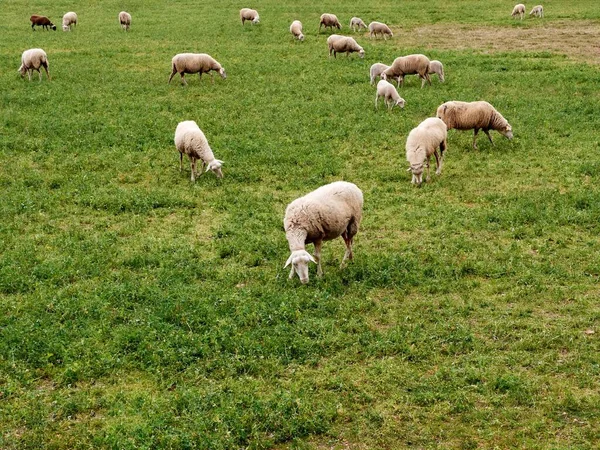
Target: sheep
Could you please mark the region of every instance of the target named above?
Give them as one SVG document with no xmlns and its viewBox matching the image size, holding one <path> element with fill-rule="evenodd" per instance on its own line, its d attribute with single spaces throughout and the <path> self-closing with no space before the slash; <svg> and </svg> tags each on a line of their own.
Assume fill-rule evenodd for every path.
<svg viewBox="0 0 600 450">
<path fill-rule="evenodd" d="M 436 174 L 441 175 L 444 153 L 447 149 L 447 128 L 445 123 L 438 118 L 427 118 L 409 133 L 406 143 L 406 158 L 410 165 L 408 171 L 412 173 L 412 183 L 418 185 L 422 184 L 422 177 L 424 166 L 427 170 L 426 182 L 430 181 L 429 170 L 430 157 L 433 153 L 436 159 Z M 438 146 L 440 150 L 439 156 L 437 150 Z"/>
<path fill-rule="evenodd" d="M 358 31 L 362 28 L 367 29 L 367 26 L 361 18 L 356 17 L 352 17 L 350 21 L 350 27 L 354 32 Z"/>
<path fill-rule="evenodd" d="M 52 23 L 48 17 L 39 15 L 32 15 L 30 18 L 32 30 L 35 31 L 35 26 L 42 26 L 47 31 L 49 26 L 53 31 L 56 31 L 56 26 Z"/>
<path fill-rule="evenodd" d="M 358 52 L 360 57 L 360 58 L 364 58 L 364 49 L 358 45 L 356 41 L 351 37 L 342 36 L 333 34 L 327 40 L 329 51 L 329 57 L 333 53 L 335 59 L 338 52 L 341 53 L 345 52 L 347 56 L 352 52 Z"/>
<path fill-rule="evenodd" d="M 39 80 L 42 81 L 42 75 L 39 67 L 43 67 L 49 80 L 51 80 L 48 69 L 49 65 L 47 55 L 44 50 L 38 48 L 34 48 L 24 51 L 22 54 L 21 61 L 21 65 L 18 70 L 22 78 L 28 73 L 29 81 L 31 81 L 33 70 L 37 70 L 39 74 Z"/>
<path fill-rule="evenodd" d="M 283 223 L 291 254 L 283 267 L 293 264 L 288 278 L 293 279 L 295 272 L 299 276 L 301 283 L 306 284 L 309 280 L 308 262 L 313 262 L 317 264 L 317 275 L 322 277 L 321 250 L 323 241 L 332 240 L 340 236 L 344 239 L 346 250 L 340 267 L 344 267 L 346 260 L 353 260 L 352 244 L 354 237 L 358 231 L 362 216 L 363 200 L 363 195 L 360 189 L 353 183 L 339 181 L 322 186 L 306 195 L 295 200 L 287 206 Z M 311 243 L 315 245 L 314 259 L 306 250 L 305 246 Z"/>
<path fill-rule="evenodd" d="M 533 16 L 543 18 L 544 16 L 543 10 L 543 6 L 542 5 L 538 5 L 534 7 L 533 8 L 529 14 L 529 16 Z"/>
<path fill-rule="evenodd" d="M 431 86 L 431 80 L 429 76 L 429 60 L 425 55 L 419 54 L 413 54 L 402 57 L 399 57 L 394 60 L 392 65 L 381 74 L 382 79 L 387 80 L 387 78 L 393 78 L 397 77 L 398 87 L 403 83 L 405 75 L 412 74 L 418 74 L 422 81 L 421 89 L 427 80 Z"/>
<path fill-rule="evenodd" d="M 337 17 L 333 14 L 331 14 L 325 13 L 320 16 L 319 33 L 321 29 L 321 26 L 324 26 L 325 28 L 330 27 L 333 29 L 333 27 L 336 27 L 337 29 L 341 29 L 341 25 Z"/>
<path fill-rule="evenodd" d="M 240 18 L 243 26 L 245 23 L 245 21 L 251 21 L 253 25 L 254 24 L 258 24 L 260 21 L 259 15 L 257 11 L 249 8 L 242 8 L 240 11 Z"/>
<path fill-rule="evenodd" d="M 63 16 L 62 23 L 62 27 L 63 31 L 70 31 L 71 29 L 71 25 L 76 26 L 78 22 L 78 18 L 76 13 L 74 12 L 68 12 Z"/>
<path fill-rule="evenodd" d="M 382 63 L 374 63 L 370 68 L 370 84 L 373 85 L 377 77 L 381 77 L 381 75 L 384 71 L 390 67 Z"/>
<path fill-rule="evenodd" d="M 302 41 L 304 40 L 304 35 L 302 32 L 302 27 L 303 27 L 301 22 L 297 20 L 293 21 L 290 27 L 290 31 L 293 36 L 299 40 Z"/>
<path fill-rule="evenodd" d="M 448 130 L 452 129 L 465 130 L 474 129 L 473 148 L 477 150 L 476 137 L 481 128 L 489 139 L 493 146 L 493 141 L 489 132 L 490 129 L 496 130 L 510 140 L 513 138 L 512 127 L 508 122 L 490 103 L 483 101 L 468 102 L 456 101 L 450 101 L 439 106 L 437 110 L 437 117 L 444 121 L 447 126 Z"/>
<path fill-rule="evenodd" d="M 183 169 L 183 153 L 187 154 L 190 160 L 191 168 L 191 181 L 195 183 L 196 171 L 196 164 L 197 160 L 202 160 L 202 171 L 206 165 L 206 173 L 210 170 L 214 172 L 218 178 L 223 178 L 223 174 L 221 169 L 223 161 L 215 159 L 214 155 L 204 134 L 198 126 L 195 121 L 190 120 L 179 123 L 176 128 L 174 140 L 177 149 L 180 153 L 180 173 Z"/>
<path fill-rule="evenodd" d="M 183 84 L 187 85 L 184 75 L 185 73 L 192 74 L 198 73 L 200 80 L 202 73 L 210 73 L 212 82 L 214 84 L 214 78 L 211 71 L 217 71 L 222 78 L 226 79 L 227 76 L 224 68 L 213 58 L 207 54 L 182 53 L 175 55 L 172 59 L 172 72 L 169 78 L 168 85 L 176 73 L 179 73 Z"/>
<path fill-rule="evenodd" d="M 526 10 L 524 4 L 518 4 L 514 6 L 511 16 L 513 17 L 520 16 L 520 20 L 522 20 Z"/>
<path fill-rule="evenodd" d="M 381 34 L 386 41 L 388 35 L 393 38 L 393 34 L 390 28 L 386 24 L 379 22 L 374 21 L 370 23 L 368 27 L 370 32 L 370 37 L 371 39 L 374 35 L 377 39 L 377 33 Z"/>
<path fill-rule="evenodd" d="M 385 80 L 380 80 L 377 86 L 377 91 L 375 101 L 375 106 L 377 110 L 378 104 L 378 97 L 384 97 L 384 101 L 388 108 L 388 109 L 392 109 L 396 105 L 401 106 L 399 107 L 404 108 L 405 104 L 405 100 L 400 97 L 396 89 L 392 84 Z"/>
<path fill-rule="evenodd" d="M 132 18 L 130 14 L 125 11 L 121 11 L 118 16 L 121 27 L 126 31 L 128 31 L 130 27 Z"/>
<path fill-rule="evenodd" d="M 437 74 L 440 82 L 444 82 L 445 81 L 443 65 L 440 61 L 435 60 L 431 60 L 429 64 L 428 73 L 429 74 Z"/>
</svg>

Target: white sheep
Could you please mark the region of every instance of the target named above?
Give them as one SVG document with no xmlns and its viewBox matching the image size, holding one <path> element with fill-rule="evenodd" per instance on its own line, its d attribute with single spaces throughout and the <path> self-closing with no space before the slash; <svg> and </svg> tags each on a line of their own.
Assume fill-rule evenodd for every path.
<svg viewBox="0 0 600 450">
<path fill-rule="evenodd" d="M 132 18 L 130 14 L 125 11 L 121 11 L 118 16 L 121 27 L 127 32 L 130 27 Z"/>
<path fill-rule="evenodd" d="M 214 172 L 218 178 L 222 178 L 223 174 L 221 169 L 223 161 L 215 159 L 214 155 L 203 132 L 199 128 L 195 121 L 182 121 L 178 125 L 175 132 L 174 141 L 177 149 L 180 153 L 180 171 L 183 171 L 183 153 L 187 154 L 190 160 L 191 168 L 191 181 L 195 183 L 196 171 L 196 164 L 197 160 L 202 160 L 202 171 L 206 165 L 206 173 L 210 170 Z"/>
<path fill-rule="evenodd" d="M 488 130 L 496 130 L 510 140 L 513 138 L 512 127 L 508 122 L 490 103 L 483 101 L 468 102 L 456 101 L 450 101 L 439 106 L 437 110 L 437 117 L 443 120 L 449 130 L 452 129 L 465 130 L 474 129 L 473 148 L 477 149 L 476 138 L 479 131 L 481 128 L 489 139 L 493 146 L 493 141 Z"/>
<path fill-rule="evenodd" d="M 544 16 L 543 7 L 542 5 L 538 5 L 534 7 L 533 8 L 529 14 L 529 16 L 533 16 L 543 18 Z"/>
<path fill-rule="evenodd" d="M 381 77 L 381 74 L 390 67 L 382 63 L 374 63 L 370 68 L 369 75 L 370 73 L 370 84 L 373 85 L 377 77 Z"/>
<path fill-rule="evenodd" d="M 405 104 L 405 100 L 401 98 L 396 89 L 392 84 L 385 80 L 379 80 L 377 87 L 377 91 L 375 101 L 375 106 L 377 110 L 378 104 L 378 97 L 384 97 L 384 101 L 388 109 L 392 109 L 396 105 L 401 106 L 399 107 L 404 108 Z"/>
<path fill-rule="evenodd" d="M 361 18 L 357 17 L 352 17 L 350 21 L 350 27 L 354 32 L 358 31 L 362 28 L 367 29 L 367 26 Z"/>
<path fill-rule="evenodd" d="M 291 254 L 285 264 L 284 268 L 291 264 L 290 279 L 297 273 L 302 283 L 308 283 L 309 279 L 308 264 L 311 261 L 317 264 L 317 275 L 322 277 L 323 273 L 321 262 L 321 249 L 323 241 L 332 240 L 340 236 L 344 239 L 346 251 L 341 264 L 342 268 L 346 260 L 353 259 L 352 245 L 354 237 L 358 231 L 362 216 L 363 194 L 357 186 L 349 182 L 339 181 L 323 186 L 293 201 L 287 206 L 283 223 Z M 306 251 L 305 246 L 310 243 L 314 244 L 315 251 L 314 258 Z"/>
<path fill-rule="evenodd" d="M 242 8 L 240 11 L 240 18 L 243 26 L 246 20 L 247 21 L 251 21 L 253 25 L 254 24 L 258 24 L 260 21 L 259 15 L 257 11 L 249 8 Z"/>
<path fill-rule="evenodd" d="M 393 34 L 390 28 L 386 24 L 379 22 L 373 21 L 368 26 L 370 33 L 370 37 L 371 39 L 374 35 L 376 39 L 378 33 L 383 36 L 386 41 L 388 36 L 393 37 Z"/>
<path fill-rule="evenodd" d="M 302 41 L 304 40 L 304 35 L 302 32 L 303 25 L 302 24 L 299 20 L 294 20 L 296 21 L 293 21 L 290 27 L 290 31 L 293 36 L 299 40 Z"/>
<path fill-rule="evenodd" d="M 526 11 L 525 6 L 524 4 L 518 4 L 516 5 L 515 5 L 511 14 L 512 17 L 520 16 L 520 20 L 522 20 L 524 16 Z"/>
<path fill-rule="evenodd" d="M 440 82 L 444 82 L 445 81 L 443 65 L 440 61 L 436 60 L 431 60 L 429 64 L 428 73 L 429 74 L 437 74 Z"/>
<path fill-rule="evenodd" d="M 62 27 L 63 31 L 71 31 L 72 26 L 76 26 L 78 22 L 78 18 L 76 13 L 74 12 L 68 12 L 63 16 L 62 23 Z"/>
<path fill-rule="evenodd" d="M 364 50 L 352 37 L 342 36 L 334 34 L 330 36 L 327 40 L 329 51 L 329 55 L 330 57 L 333 51 L 334 58 L 336 58 L 337 53 L 343 53 L 345 52 L 347 56 L 352 52 L 358 52 L 360 57 L 360 58 L 364 58 Z"/>
<path fill-rule="evenodd" d="M 42 75 L 39 67 L 43 67 L 49 80 L 51 79 L 48 69 L 49 65 L 47 55 L 44 50 L 38 48 L 34 48 L 24 51 L 22 54 L 21 61 L 21 65 L 18 70 L 22 78 L 26 75 L 24 74 L 27 73 L 30 81 L 31 81 L 33 70 L 37 70 L 39 74 L 39 80 L 42 81 Z"/>
<path fill-rule="evenodd" d="M 175 55 L 172 59 L 172 72 L 169 78 L 169 84 L 176 73 L 181 74 L 182 83 L 188 85 L 183 74 L 193 74 L 198 73 L 200 80 L 202 73 L 209 73 L 211 76 L 211 80 L 214 84 L 214 78 L 211 71 L 216 71 L 224 80 L 227 76 L 225 70 L 214 58 L 207 54 L 182 53 Z"/>
<path fill-rule="evenodd" d="M 333 27 L 336 27 L 337 29 L 341 29 L 341 25 L 338 19 L 334 14 L 325 13 L 320 16 L 319 33 L 321 29 L 321 26 L 324 26 L 325 28 L 330 27 L 333 29 Z"/>
<path fill-rule="evenodd" d="M 447 149 L 447 128 L 444 122 L 437 118 L 427 118 L 409 133 L 406 143 L 406 158 L 410 165 L 408 171 L 412 173 L 412 183 L 419 185 L 422 183 L 422 175 L 425 167 L 427 170 L 426 182 L 430 180 L 429 172 L 430 158 L 433 153 L 436 159 L 436 174 L 440 176 L 443 162 L 443 154 Z M 437 150 L 438 146 L 440 150 L 439 156 Z"/>
<path fill-rule="evenodd" d="M 399 57 L 394 60 L 392 65 L 382 73 L 381 77 L 385 80 L 388 78 L 397 78 L 398 82 L 398 88 L 403 83 L 405 75 L 414 74 L 418 74 L 422 81 L 421 89 L 427 80 L 431 86 L 431 80 L 428 73 L 430 60 L 425 55 L 419 54 L 413 54 L 402 57 Z"/>
</svg>

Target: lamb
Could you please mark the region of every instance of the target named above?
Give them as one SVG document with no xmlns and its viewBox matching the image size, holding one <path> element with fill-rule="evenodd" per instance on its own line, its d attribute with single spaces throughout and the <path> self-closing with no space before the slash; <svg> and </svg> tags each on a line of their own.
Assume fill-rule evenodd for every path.
<svg viewBox="0 0 600 450">
<path fill-rule="evenodd" d="M 299 40 L 302 41 L 304 40 L 304 35 L 302 32 L 302 27 L 303 27 L 301 22 L 297 20 L 293 21 L 290 27 L 290 31 L 293 36 Z"/>
<path fill-rule="evenodd" d="M 78 22 L 78 18 L 76 13 L 74 12 L 68 12 L 63 16 L 62 23 L 62 27 L 63 31 L 71 31 L 71 25 L 76 26 Z"/>
<path fill-rule="evenodd" d="M 367 29 L 367 26 L 361 18 L 356 17 L 352 17 L 350 23 L 350 27 L 354 32 L 358 31 L 362 28 Z"/>
<path fill-rule="evenodd" d="M 511 16 L 513 17 L 520 16 L 520 20 L 522 20 L 524 16 L 526 10 L 525 9 L 525 5 L 523 4 L 518 4 L 514 6 Z"/>
<path fill-rule="evenodd" d="M 121 11 L 118 16 L 121 27 L 126 31 L 128 31 L 130 27 L 132 18 L 130 14 L 124 11 Z"/>
<path fill-rule="evenodd" d="M 427 170 L 426 182 L 430 180 L 429 171 L 430 158 L 433 153 L 436 159 L 436 174 L 440 176 L 443 162 L 443 154 L 447 149 L 447 128 L 444 122 L 438 118 L 427 118 L 409 133 L 406 144 L 406 158 L 410 165 L 409 172 L 412 172 L 412 183 L 419 185 L 422 183 L 422 175 L 425 166 Z M 441 151 L 439 156 L 437 150 L 438 146 Z"/>
<path fill-rule="evenodd" d="M 452 129 L 465 130 L 474 129 L 473 148 L 477 149 L 476 140 L 477 134 L 481 128 L 489 139 L 493 146 L 493 142 L 489 132 L 490 129 L 496 130 L 510 140 L 513 138 L 512 127 L 508 122 L 490 103 L 483 101 L 468 102 L 456 101 L 450 101 L 439 106 L 437 110 L 437 117 L 444 121 L 447 126 L 448 130 Z"/>
<path fill-rule="evenodd" d="M 42 81 L 42 75 L 39 67 L 43 67 L 49 80 L 51 79 L 48 69 L 49 65 L 47 55 L 44 50 L 38 48 L 34 48 L 24 51 L 22 54 L 21 61 L 21 65 L 18 70 L 22 78 L 28 73 L 29 81 L 31 81 L 33 70 L 37 70 L 39 74 L 39 80 Z"/>
<path fill-rule="evenodd" d="M 249 8 L 242 8 L 240 11 L 240 18 L 243 26 L 245 23 L 245 21 L 251 21 L 253 25 L 254 24 L 258 24 L 260 21 L 259 15 L 257 11 Z"/>
<path fill-rule="evenodd" d="M 533 16 L 543 18 L 544 16 L 543 10 L 543 6 L 542 5 L 538 5 L 534 7 L 529 14 L 531 16 Z"/>
<path fill-rule="evenodd" d="M 283 223 L 289 247 L 291 253 L 284 267 L 293 264 L 288 278 L 293 279 L 295 272 L 299 276 L 301 283 L 306 284 L 309 280 L 308 262 L 313 262 L 317 264 L 317 275 L 322 277 L 321 250 L 323 241 L 333 240 L 339 236 L 343 238 L 347 248 L 340 267 L 345 266 L 345 261 L 353 259 L 352 245 L 354 237 L 358 231 L 362 216 L 363 195 L 360 189 L 353 183 L 339 181 L 322 186 L 306 195 L 295 200 L 287 206 Z M 310 243 L 314 244 L 315 249 L 314 258 L 306 251 L 305 246 Z"/>
<path fill-rule="evenodd" d="M 393 34 L 390 28 L 385 24 L 380 22 L 376 22 L 374 21 L 369 24 L 370 37 L 371 39 L 374 35 L 376 39 L 377 37 L 377 33 L 381 34 L 384 38 L 386 40 L 387 40 L 387 36 L 393 37 Z"/>
<path fill-rule="evenodd" d="M 187 85 L 184 75 L 185 73 L 192 74 L 198 73 L 200 80 L 202 73 L 210 73 L 212 82 L 214 84 L 214 79 L 211 71 L 216 71 L 225 80 L 227 76 L 225 70 L 214 58 L 207 54 L 182 53 L 175 55 L 172 59 L 172 72 L 169 78 L 168 85 L 176 73 L 179 73 L 183 84 Z"/>
<path fill-rule="evenodd" d="M 333 14 L 331 14 L 325 13 L 320 16 L 319 33 L 323 24 L 325 28 L 330 27 L 333 29 L 333 27 L 336 27 L 337 29 L 341 29 L 341 25 L 337 17 Z"/>
<path fill-rule="evenodd" d="M 364 49 L 351 37 L 342 36 L 333 34 L 327 40 L 329 51 L 329 57 L 333 53 L 335 59 L 338 52 L 341 53 L 345 52 L 347 56 L 352 52 L 358 52 L 360 57 L 360 58 L 364 58 Z"/>
<path fill-rule="evenodd" d="M 428 73 L 429 74 L 437 74 L 440 81 L 441 82 L 445 82 L 443 64 L 439 61 L 435 60 L 431 60 L 429 64 Z"/>
<path fill-rule="evenodd" d="M 221 169 L 223 161 L 215 159 L 214 155 L 203 132 L 202 132 L 194 120 L 180 122 L 176 128 L 174 140 L 177 149 L 180 153 L 180 171 L 183 171 L 183 153 L 187 154 L 190 160 L 191 168 L 191 181 L 195 182 L 197 160 L 202 160 L 202 171 L 206 165 L 206 173 L 210 170 L 214 172 L 218 178 L 222 178 L 223 174 Z"/>
<path fill-rule="evenodd" d="M 42 26 L 47 31 L 49 26 L 53 31 L 56 31 L 56 26 L 52 23 L 48 17 L 39 15 L 32 15 L 30 18 L 32 30 L 35 31 L 35 26 Z"/>
<path fill-rule="evenodd" d="M 392 84 L 385 80 L 380 80 L 377 86 L 377 91 L 376 95 L 375 104 L 376 110 L 378 106 L 378 98 L 383 96 L 388 109 L 392 109 L 396 105 L 401 106 L 399 107 L 404 108 L 405 104 L 405 100 L 400 97 L 396 89 Z"/>
<path fill-rule="evenodd" d="M 370 68 L 370 84 L 373 85 L 377 77 L 381 77 L 381 75 L 384 71 L 390 67 L 382 63 L 374 63 Z"/>
<path fill-rule="evenodd" d="M 397 77 L 398 83 L 398 88 L 403 83 L 405 75 L 412 74 L 418 74 L 422 81 L 421 89 L 427 80 L 431 86 L 431 80 L 428 73 L 430 60 L 425 55 L 419 54 L 413 54 L 402 57 L 399 57 L 394 60 L 392 65 L 382 73 L 381 77 L 384 79 Z"/>
</svg>

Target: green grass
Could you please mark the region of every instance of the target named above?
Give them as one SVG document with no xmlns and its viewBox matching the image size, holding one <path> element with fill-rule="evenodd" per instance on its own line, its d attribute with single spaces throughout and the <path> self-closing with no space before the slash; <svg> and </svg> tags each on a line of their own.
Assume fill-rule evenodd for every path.
<svg viewBox="0 0 600 450">
<path fill-rule="evenodd" d="M 438 1 L 299 2 L 266 0 L 257 3 L 132 1 L 30 2 L 15 0 L 2 6 L 3 37 L 0 41 L 0 322 L 0 448 L 596 448 L 600 433 L 599 355 L 600 208 L 599 67 L 550 52 L 447 50 L 404 46 L 400 38 L 385 42 L 358 37 L 367 57 L 327 59 L 326 34 L 315 35 L 321 12 L 337 13 L 346 31 L 351 16 L 384 21 L 401 31 L 436 23 L 474 27 L 542 27 L 558 21 L 600 20 L 600 5 L 595 0 L 545 3 L 545 21 L 509 19 L 514 2 Z M 310 285 L 288 280 L 283 266 L 289 254 L 281 222 L 287 203 L 321 185 L 341 178 L 356 183 L 365 193 L 364 220 L 355 242 L 355 261 L 344 270 L 337 268 L 344 253 L 342 240 L 324 244 L 324 278 L 318 279 L 312 266 Z M 444 173 L 419 189 L 411 186 L 404 151 L 406 135 L 444 100 L 489 100 L 512 124 L 516 139 L 509 141 L 494 133 L 494 148 L 481 134 L 478 152 L 470 148 L 472 133 L 451 131 Z M 408 104 L 404 110 L 373 110 L 375 89 L 367 83 L 370 64 L 419 51 L 444 62 L 447 82 L 422 89 L 416 77 L 408 77 L 400 93 Z M 187 163 L 182 174 L 173 141 L 174 128 L 181 120 L 196 120 L 224 165 L 224 180 L 205 174 L 192 186 Z M 226 67 L 228 79 L 187 76 L 189 86 L 168 82 L 171 56 L 188 51 L 210 53 Z M 49 56 L 52 81 L 22 81 L 16 73 L 22 50 L 43 47 Z M 69 9 L 78 12 L 80 24 L 73 33 L 30 31 L 28 17 L 34 13 L 48 15 L 56 25 Z M 237 12 L 242 5 L 259 9 L 261 25 L 241 27 Z M 294 18 L 303 21 L 307 41 L 293 42 L 287 28 Z M 130 33 L 121 32 L 116 16 L 123 8 L 134 16 Z"/>
</svg>

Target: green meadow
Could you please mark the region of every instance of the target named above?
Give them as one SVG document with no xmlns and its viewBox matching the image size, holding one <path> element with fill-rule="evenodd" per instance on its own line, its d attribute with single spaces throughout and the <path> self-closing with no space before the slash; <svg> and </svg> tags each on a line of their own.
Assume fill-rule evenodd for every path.
<svg viewBox="0 0 600 450">
<path fill-rule="evenodd" d="M 290 1 L 223 2 L 137 0 L 117 1 L 13 0 L 2 3 L 0 58 L 0 449 L 148 448 L 196 449 L 451 449 L 500 448 L 593 449 L 600 440 L 600 55 L 600 3 L 596 0 L 546 0 L 544 19 L 510 19 L 515 1 L 440 0 Z M 361 187 L 365 199 L 363 219 L 354 247 L 354 260 L 342 271 L 343 239 L 324 243 L 322 279 L 311 265 L 310 283 L 304 286 L 283 267 L 289 253 L 282 222 L 288 202 L 336 179 L 350 181 Z M 404 149 L 407 134 L 446 100 L 488 100 L 512 124 L 515 138 L 510 141 L 493 131 L 494 145 L 480 132 L 477 151 L 471 147 L 472 132 L 451 130 L 443 173 L 420 187 L 411 186 Z M 445 63 L 446 82 L 422 88 L 416 76 L 407 76 L 399 93 L 406 101 L 405 109 L 374 109 L 375 87 L 369 84 L 369 65 L 418 52 Z M 325 31 L 317 34 L 320 14 L 336 13 L 347 35 L 351 16 L 388 23 L 395 33 L 393 40 L 369 40 L 367 32 L 353 34 L 366 55 L 328 57 Z M 172 136 L 182 120 L 196 120 L 223 165 L 223 180 L 207 172 L 191 183 L 187 158 L 182 173 Z M 186 75 L 188 86 L 182 86 L 178 75 L 167 85 L 173 55 L 185 52 L 209 53 L 223 65 L 229 77 Z M 52 80 L 22 80 L 17 72 L 22 51 L 37 46 L 47 51 Z M 30 14 L 49 15 L 59 31 L 30 30 Z M 244 6 L 259 10 L 261 24 L 242 26 L 237 12 Z M 79 24 L 71 33 L 61 32 L 61 17 L 68 11 L 78 12 Z M 288 25 L 296 18 L 304 23 L 305 42 L 293 41 Z M 116 16 L 124 9 L 134 17 L 129 33 L 120 29 Z"/>
</svg>

